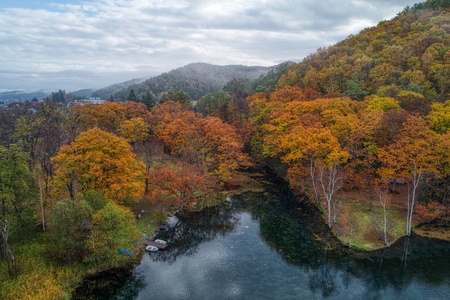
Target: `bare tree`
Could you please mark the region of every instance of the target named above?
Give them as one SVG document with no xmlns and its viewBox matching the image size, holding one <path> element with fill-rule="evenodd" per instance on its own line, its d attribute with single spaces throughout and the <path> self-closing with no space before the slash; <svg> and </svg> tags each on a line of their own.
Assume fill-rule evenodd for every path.
<svg viewBox="0 0 450 300">
<path fill-rule="evenodd" d="M 387 236 L 387 217 L 386 213 L 387 205 L 388 207 L 390 201 L 388 193 L 388 190 L 386 185 L 383 184 L 378 186 L 375 190 L 375 192 L 383 209 L 383 215 L 384 219 L 383 226 L 384 241 L 386 246 L 390 246 L 391 243 L 388 241 Z"/>
<path fill-rule="evenodd" d="M 9 220 L 5 220 L 3 225 L 0 229 L 1 240 L 2 244 L 2 255 L 3 253 L 3 246 L 9 258 L 8 260 L 7 258 L 8 264 L 8 269 L 9 273 L 13 275 L 17 274 L 17 270 L 15 258 L 8 242 L 8 239 L 10 231 L 10 225 L 8 221 Z M 11 262 L 11 267 L 10 264 L 10 260 Z M 12 270 L 11 268 L 12 265 Z"/>
<path fill-rule="evenodd" d="M 328 224 L 329 228 L 331 228 L 338 212 L 337 210 L 340 208 L 340 204 L 336 205 L 335 201 L 336 201 L 333 197 L 338 190 L 342 187 L 342 177 L 339 173 L 337 163 L 333 162 L 330 166 L 321 166 L 319 170 L 319 180 L 321 188 L 326 200 L 327 210 Z M 334 216 L 332 219 L 332 214 Z"/>
<path fill-rule="evenodd" d="M 412 225 L 412 219 L 415 206 L 418 195 L 418 189 L 421 182 L 423 178 L 422 166 L 417 166 L 416 160 L 414 162 L 413 174 L 412 180 L 408 182 L 407 206 L 407 216 L 406 229 L 406 233 L 409 237 L 411 235 Z"/>
</svg>

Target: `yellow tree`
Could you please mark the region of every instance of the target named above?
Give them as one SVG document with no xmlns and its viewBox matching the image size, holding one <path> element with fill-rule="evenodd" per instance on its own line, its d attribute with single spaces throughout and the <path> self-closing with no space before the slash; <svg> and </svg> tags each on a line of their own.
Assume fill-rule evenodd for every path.
<svg viewBox="0 0 450 300">
<path fill-rule="evenodd" d="M 125 114 L 126 110 L 124 106 L 119 103 L 107 102 L 100 105 L 93 105 L 89 104 L 83 105 L 77 105 L 72 108 L 72 110 L 77 119 L 78 122 L 84 130 L 87 130 L 96 127 L 100 128 L 105 131 L 112 132 L 116 132 L 121 123 L 125 118 Z"/>
<path fill-rule="evenodd" d="M 427 117 L 431 124 L 432 129 L 436 132 L 440 134 L 443 134 L 449 131 L 450 127 L 450 100 L 448 100 L 444 103 L 436 103 L 432 105 L 432 110 L 428 116 Z"/>
<path fill-rule="evenodd" d="M 301 179 L 308 173 L 310 178 L 315 200 L 321 205 L 323 200 L 330 229 L 339 211 L 339 204 L 335 200 L 334 196 L 342 184 L 342 179 L 341 165 L 345 164 L 350 156 L 342 147 L 337 136 L 333 132 L 334 128 L 330 128 L 329 124 L 337 124 L 341 119 L 354 114 L 357 107 L 354 101 L 348 98 L 331 98 L 329 99 L 318 99 L 309 102 L 293 101 L 273 108 L 266 118 L 270 121 L 263 126 L 265 132 L 264 141 L 264 154 L 268 156 L 277 157 L 289 165 L 288 174 L 289 180 L 295 185 L 303 183 Z"/>
<path fill-rule="evenodd" d="M 347 161 L 349 157 L 349 153 L 343 150 L 338 140 L 331 132 L 330 128 L 306 127 L 301 125 L 297 125 L 279 135 L 274 139 L 269 135 L 265 141 L 271 146 L 266 148 L 265 154 L 269 156 L 279 156 L 282 161 L 289 164 L 288 177 L 295 182 L 296 178 L 300 178 L 309 173 L 315 198 L 321 204 L 321 196 L 324 196 L 324 200 L 328 226 L 331 228 L 338 213 L 340 204 L 335 201 L 334 195 L 341 188 L 343 179 L 340 173 L 339 166 Z"/>
<path fill-rule="evenodd" d="M 68 193 L 71 198 L 79 191 L 84 193 L 91 190 L 103 191 L 108 198 L 119 204 L 123 204 L 130 198 L 138 199 L 144 194 L 144 173 L 145 167 L 143 163 L 138 161 L 130 146 L 125 139 L 118 137 L 113 134 L 105 132 L 97 128 L 94 128 L 80 134 L 78 138 L 69 146 L 63 146 L 58 153 L 52 160 L 56 165 L 55 189 L 57 194 L 64 195 Z"/>
<path fill-rule="evenodd" d="M 316 198 L 319 202 L 321 194 L 324 198 L 328 226 L 331 228 L 339 211 L 340 204 L 336 202 L 334 195 L 341 187 L 343 178 L 338 167 L 349 159 L 349 153 L 342 149 L 337 138 L 333 136 L 329 128 L 315 128 L 303 129 L 299 128 L 292 131 L 290 135 L 295 135 L 289 138 L 288 144 L 292 151 L 283 157 L 284 162 L 296 161 L 301 165 L 305 158 L 309 163 L 309 173 Z"/>
<path fill-rule="evenodd" d="M 143 118 L 137 117 L 139 118 L 133 118 L 129 120 L 124 121 L 120 126 L 118 131 L 120 136 L 124 138 L 133 145 L 136 143 L 141 143 L 145 141 L 149 136 L 150 125 L 145 122 Z"/>
</svg>

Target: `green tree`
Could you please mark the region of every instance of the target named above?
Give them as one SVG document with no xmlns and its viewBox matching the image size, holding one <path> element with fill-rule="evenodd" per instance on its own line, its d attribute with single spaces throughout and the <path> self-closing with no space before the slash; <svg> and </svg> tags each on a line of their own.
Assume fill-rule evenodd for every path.
<svg viewBox="0 0 450 300">
<path fill-rule="evenodd" d="M 26 225 L 33 222 L 33 210 L 37 204 L 38 196 L 38 188 L 28 164 L 29 160 L 29 156 L 13 143 L 8 150 L 0 145 L 0 193 L 1 209 L 0 224 L 7 220 L 11 224 L 16 224 L 23 234 L 25 233 Z"/>
<path fill-rule="evenodd" d="M 360 101 L 363 100 L 364 96 L 368 94 L 368 92 L 364 91 L 364 82 L 360 79 L 358 74 L 357 73 L 353 73 L 352 77 L 346 83 L 347 88 L 345 92 L 345 94 L 349 95 L 352 99 Z"/>
<path fill-rule="evenodd" d="M 136 94 L 132 88 L 128 96 L 128 99 L 126 100 L 130 101 L 137 102 L 137 98 Z"/>
<path fill-rule="evenodd" d="M 66 103 L 73 99 L 70 98 L 73 98 L 73 94 L 68 94 L 64 91 L 66 90 L 60 90 L 57 92 L 53 92 L 47 97 L 43 99 L 46 101 L 57 102 L 62 103 Z"/>
<path fill-rule="evenodd" d="M 21 234 L 26 238 L 27 234 L 27 225 L 31 225 L 34 223 L 33 216 L 33 209 L 37 202 L 37 196 L 38 190 L 31 171 L 28 165 L 29 156 L 16 145 L 12 144 L 8 150 L 0 145 L 0 206 L 0 248 L 2 255 L 6 252 L 8 256 L 7 260 L 10 273 L 16 273 L 16 265 L 14 256 L 8 241 L 10 234 L 14 231 Z"/>
<path fill-rule="evenodd" d="M 168 101 L 179 102 L 183 104 L 191 104 L 191 100 L 189 95 L 183 91 L 181 91 L 181 90 L 176 93 L 174 91 L 170 90 L 162 96 L 160 100 L 160 103 L 163 103 Z"/>
<path fill-rule="evenodd" d="M 79 199 L 67 199 L 57 202 L 53 208 L 52 215 L 50 220 L 51 236 L 51 242 L 49 245 L 49 250 L 53 257 L 62 262 L 82 261 L 89 252 L 88 239 L 89 241 L 92 215 L 92 209 L 85 200 L 79 200 L 80 197 L 76 197 Z"/>
<path fill-rule="evenodd" d="M 157 104 L 157 100 L 153 93 L 150 91 L 148 91 L 142 98 L 141 102 L 146 105 L 146 107 L 150 110 Z"/>
<path fill-rule="evenodd" d="M 199 99 L 195 107 L 196 111 L 201 113 L 206 116 L 215 116 L 220 118 L 223 120 L 227 119 L 228 107 L 230 101 L 231 103 L 231 98 L 229 92 L 222 91 L 214 95 L 212 93 L 208 93 L 208 94 Z"/>
<path fill-rule="evenodd" d="M 90 246 L 92 253 L 91 259 L 95 261 L 110 260 L 118 257 L 118 249 L 127 249 L 131 250 L 134 245 L 133 241 L 138 235 L 135 225 L 135 217 L 130 211 L 126 211 L 109 201 L 105 206 L 94 215 L 92 219 L 92 232 L 91 230 L 92 240 Z"/>
<path fill-rule="evenodd" d="M 101 191 L 90 190 L 83 196 L 83 200 L 87 202 L 92 209 L 94 213 L 95 213 L 103 208 L 108 202 L 109 201 L 105 194 Z"/>
</svg>

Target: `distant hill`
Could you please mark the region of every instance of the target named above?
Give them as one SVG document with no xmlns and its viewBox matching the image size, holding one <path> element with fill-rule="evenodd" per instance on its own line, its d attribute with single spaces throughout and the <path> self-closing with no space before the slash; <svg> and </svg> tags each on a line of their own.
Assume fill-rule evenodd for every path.
<svg viewBox="0 0 450 300">
<path fill-rule="evenodd" d="M 139 84 L 148 79 L 148 77 L 144 77 L 144 78 L 131 79 L 131 80 L 125 82 L 114 84 L 98 90 L 94 91 L 90 96 L 95 98 L 108 99 L 110 98 L 110 96 L 119 91 L 127 88 L 130 86 Z"/>
<path fill-rule="evenodd" d="M 38 98 L 36 99 L 41 100 L 48 95 L 48 92 L 42 90 L 33 92 L 20 90 L 19 90 L 14 91 L 2 92 L 0 94 L 0 100 L 5 100 L 13 102 L 31 101 L 34 98 Z"/>
<path fill-rule="evenodd" d="M 112 93 L 116 100 L 126 99 L 132 89 L 138 97 L 140 97 L 150 91 L 159 98 L 165 92 L 172 90 L 175 92 L 182 90 L 190 95 L 192 100 L 197 100 L 208 93 L 217 93 L 230 81 L 235 78 L 241 78 L 254 80 L 267 73 L 275 67 L 246 66 L 238 65 L 233 65 L 221 66 L 204 63 L 193 63 L 185 66 L 146 80 L 138 84 L 130 85 L 120 90 L 104 89 L 94 92 L 92 97 L 98 97 L 108 99 Z"/>
<path fill-rule="evenodd" d="M 450 14 L 449 1 L 430 0 L 406 9 L 391 20 L 381 22 L 376 26 L 362 30 L 359 34 L 353 35 L 331 47 L 321 48 L 315 53 L 305 58 L 302 62 L 288 66 L 276 85 L 277 88 L 288 86 L 298 85 L 304 89 L 313 89 L 321 95 L 328 94 L 348 94 L 354 99 L 362 100 L 365 95 L 376 94 L 383 96 L 395 97 L 402 90 L 410 91 L 418 93 L 433 101 L 443 101 L 450 98 Z"/>
<path fill-rule="evenodd" d="M 78 97 L 91 97 L 93 92 L 95 91 L 92 89 L 81 89 L 83 90 L 79 90 L 77 91 L 71 92 L 72 94 Z"/>
</svg>

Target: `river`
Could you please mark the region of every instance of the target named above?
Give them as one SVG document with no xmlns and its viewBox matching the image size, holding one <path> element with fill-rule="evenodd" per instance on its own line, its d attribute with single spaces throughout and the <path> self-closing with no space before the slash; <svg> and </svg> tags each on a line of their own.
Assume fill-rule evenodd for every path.
<svg viewBox="0 0 450 300">
<path fill-rule="evenodd" d="M 450 292 L 450 243 L 413 236 L 402 239 L 387 249 L 371 252 L 351 250 L 341 245 L 329 232 L 325 225 L 314 211 L 299 204 L 284 193 L 272 191 L 263 193 L 248 193 L 230 198 L 225 204 L 181 216 L 172 228 L 162 233 L 159 237 L 168 241 L 170 247 L 164 252 L 145 253 L 140 264 L 132 272 L 113 276 L 114 288 L 84 287 L 84 297 L 89 294 L 92 299 L 301 299 L 448 299 Z M 101 286 L 109 286 L 102 283 L 95 283 Z"/>
</svg>

